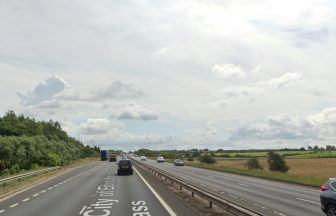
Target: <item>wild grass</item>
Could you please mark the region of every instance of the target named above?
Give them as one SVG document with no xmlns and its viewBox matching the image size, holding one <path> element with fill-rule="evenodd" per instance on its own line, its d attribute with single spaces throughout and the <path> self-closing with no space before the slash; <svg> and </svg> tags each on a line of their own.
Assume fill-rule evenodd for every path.
<svg viewBox="0 0 336 216">
<path fill-rule="evenodd" d="M 323 158 L 319 158 L 315 159 L 287 159 L 286 161 L 290 168 L 288 173 L 273 172 L 268 170 L 267 159 L 261 159 L 260 162 L 264 169 L 262 170 L 251 170 L 247 169 L 246 164 L 247 159 L 235 160 L 218 160 L 216 164 L 210 165 L 202 163 L 198 161 L 191 162 L 185 161 L 186 165 L 202 168 L 219 171 L 251 176 L 268 179 L 275 180 L 304 185 L 313 186 L 317 187 L 322 185 L 325 181 L 331 177 L 335 177 L 336 159 L 330 158 L 327 159 Z"/>
</svg>

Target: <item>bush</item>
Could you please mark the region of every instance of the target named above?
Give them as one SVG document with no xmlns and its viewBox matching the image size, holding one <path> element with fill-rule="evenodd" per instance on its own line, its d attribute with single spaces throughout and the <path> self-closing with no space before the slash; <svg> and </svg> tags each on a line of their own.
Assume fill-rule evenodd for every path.
<svg viewBox="0 0 336 216">
<path fill-rule="evenodd" d="M 268 158 L 269 170 L 274 171 L 278 171 L 284 173 L 286 173 L 289 169 L 283 156 L 274 152 L 269 152 L 268 154 Z"/>
<path fill-rule="evenodd" d="M 7 169 L 5 169 L 1 171 L 0 175 L 5 176 L 9 175 L 9 170 Z"/>
<path fill-rule="evenodd" d="M 188 161 L 193 161 L 195 160 L 191 157 L 187 158 Z"/>
<path fill-rule="evenodd" d="M 248 168 L 249 169 L 263 169 L 263 168 L 260 164 L 258 159 L 256 158 L 252 158 L 248 160 L 246 164 L 246 165 Z"/>
<path fill-rule="evenodd" d="M 210 155 L 208 154 L 204 154 L 200 156 L 199 159 L 201 162 L 209 164 L 213 164 L 217 161 Z"/>
<path fill-rule="evenodd" d="M 10 174 L 15 174 L 19 172 L 20 170 L 19 166 L 16 164 L 12 166 L 11 167 L 9 171 Z"/>
</svg>

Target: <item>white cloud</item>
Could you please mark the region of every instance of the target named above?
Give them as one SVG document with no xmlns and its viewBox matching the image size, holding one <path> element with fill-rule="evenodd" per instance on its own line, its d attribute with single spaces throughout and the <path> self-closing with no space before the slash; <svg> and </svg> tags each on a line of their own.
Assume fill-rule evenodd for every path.
<svg viewBox="0 0 336 216">
<path fill-rule="evenodd" d="M 170 47 L 163 47 L 161 48 L 155 52 L 154 53 L 153 55 L 156 57 L 160 57 L 168 54 L 170 50 Z"/>
<path fill-rule="evenodd" d="M 251 121 L 247 126 L 260 124 L 260 119 L 266 119 L 260 128 L 267 126 L 263 137 L 273 137 L 267 128 L 278 129 L 284 137 L 285 131 L 274 126 L 275 119 L 267 121 L 268 117 L 286 113 L 291 116 L 295 139 L 287 139 L 288 145 L 301 142 L 300 119 L 307 120 L 306 116 L 326 107 L 335 107 L 336 97 L 335 48 L 336 24 L 335 20 L 336 8 L 333 1 L 298 0 L 294 2 L 289 0 L 251 1 L 238 0 L 234 1 L 194 0 L 144 1 L 140 4 L 135 1 L 57 1 L 46 3 L 42 0 L 37 0 L 32 3 L 21 3 L 17 1 L 7 1 L 0 6 L 0 74 L 0 113 L 13 109 L 39 119 L 53 119 L 61 121 L 71 134 L 83 119 L 108 119 L 113 122 L 124 118 L 138 120 L 124 123 L 138 126 L 100 135 L 106 144 L 117 136 L 119 140 L 130 140 L 131 133 L 142 134 L 143 138 L 134 137 L 139 147 L 147 135 L 153 140 L 169 140 L 166 134 L 179 136 L 177 147 L 226 146 L 224 129 Z M 189 134 L 175 129 L 176 124 L 186 124 L 206 134 L 205 125 L 207 121 L 215 121 L 218 133 L 203 139 L 196 136 L 189 139 Z M 54 90 L 42 91 L 31 87 L 52 74 L 59 74 L 71 87 L 49 88 Z M 320 137 L 332 137 L 333 127 L 329 118 L 329 124 L 315 123 L 309 119 Z M 174 136 L 173 141 L 154 145 L 168 149 L 177 140 Z M 138 109 L 122 105 L 130 100 L 137 104 Z M 321 113 L 319 122 L 327 121 Z M 241 148 L 237 142 L 231 142 L 234 147 Z M 270 145 L 274 146 L 274 140 L 269 140 Z M 208 129 L 210 134 L 216 131 Z M 153 131 L 163 132 L 157 135 Z M 255 146 L 261 146 L 257 140 Z M 15 96 L 19 90 L 20 97 Z"/>
<path fill-rule="evenodd" d="M 267 119 L 267 123 L 252 124 L 241 126 L 232 131 L 231 139 L 234 140 L 252 139 L 257 140 L 285 140 L 308 139 L 312 142 L 318 140 L 324 140 L 331 139 L 336 141 L 336 108 L 331 108 L 323 110 L 319 113 L 302 118 L 293 118 L 286 115 L 282 115 L 270 117 Z"/>
<path fill-rule="evenodd" d="M 107 100 L 112 99 L 131 99 L 138 98 L 144 96 L 144 93 L 138 88 L 132 84 L 126 84 L 119 81 L 115 81 L 117 82 L 112 82 L 110 85 L 105 87 L 106 88 L 101 89 L 94 93 L 94 97 L 95 96 L 99 98 Z"/>
<path fill-rule="evenodd" d="M 115 132 L 117 131 L 118 132 L 124 129 L 124 125 L 120 122 L 116 122 L 114 123 L 107 119 L 99 119 L 89 118 L 88 120 L 80 125 L 80 130 L 83 135 L 94 135 L 105 134 Z"/>
<path fill-rule="evenodd" d="M 295 88 L 301 88 L 301 92 L 306 90 L 310 95 L 312 90 L 311 87 L 306 88 L 302 85 L 303 83 L 303 77 L 302 73 L 296 72 L 292 73 L 287 73 L 279 77 L 270 79 L 265 81 L 253 81 L 248 84 L 244 85 L 240 85 L 227 87 L 222 89 L 213 95 L 214 101 L 210 104 L 220 107 L 226 107 L 235 104 L 240 104 L 242 103 L 247 104 L 255 102 L 259 99 L 264 98 L 269 98 L 276 93 L 280 93 L 285 94 L 284 88 L 290 92 Z M 260 71 L 259 66 L 252 70 Z"/>
<path fill-rule="evenodd" d="M 217 127 L 214 122 L 210 122 L 212 121 L 208 122 L 207 122 L 205 127 L 204 130 L 205 134 L 210 135 L 217 135 L 218 133 Z"/>
<path fill-rule="evenodd" d="M 21 100 L 21 104 L 24 105 L 35 105 L 47 100 L 51 100 L 56 94 L 60 93 L 65 90 L 66 86 L 66 84 L 64 80 L 60 77 L 55 75 L 52 75 L 44 81 L 43 81 L 36 86 L 32 91 L 28 91 L 27 93 L 21 93 L 19 92 L 17 93 Z"/>
<path fill-rule="evenodd" d="M 156 113 L 156 112 L 146 109 L 143 108 L 138 105 L 133 101 L 126 103 L 124 103 L 118 115 L 117 113 L 117 118 L 120 120 L 139 120 L 146 121 L 155 120 L 159 118 L 159 114 Z"/>
<path fill-rule="evenodd" d="M 257 85 L 263 86 L 277 88 L 286 87 L 284 86 L 292 85 L 296 86 L 301 84 L 303 81 L 303 77 L 301 72 L 295 72 L 291 73 L 287 73 L 278 78 L 274 78 L 267 81 L 257 83 L 259 84 Z"/>
<path fill-rule="evenodd" d="M 133 84 L 130 84 L 124 83 L 120 81 L 115 81 L 110 84 L 109 85 L 100 87 L 96 90 L 86 91 L 87 92 L 72 90 L 66 91 L 62 94 L 58 95 L 60 99 L 68 100 L 72 100 L 77 101 L 75 100 L 84 101 L 115 101 L 127 99 L 133 99 L 142 97 L 145 95 L 144 92 Z"/>
<path fill-rule="evenodd" d="M 234 77 L 239 78 L 243 78 L 245 77 L 245 73 L 241 67 L 242 66 L 231 64 L 219 65 L 217 64 L 213 66 L 212 70 L 213 72 L 218 78 L 223 79 L 233 78 Z"/>
</svg>

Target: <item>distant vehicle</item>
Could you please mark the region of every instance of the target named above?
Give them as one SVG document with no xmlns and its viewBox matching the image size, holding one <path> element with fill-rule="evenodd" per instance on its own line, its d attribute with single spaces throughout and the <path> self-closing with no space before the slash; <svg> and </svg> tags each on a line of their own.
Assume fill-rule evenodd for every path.
<svg viewBox="0 0 336 216">
<path fill-rule="evenodd" d="M 147 160 L 146 156 L 141 156 L 140 159 L 142 161 L 146 161 Z"/>
<path fill-rule="evenodd" d="M 184 166 L 184 162 L 180 159 L 176 159 L 174 162 L 174 166 Z"/>
<path fill-rule="evenodd" d="M 160 156 L 158 157 L 157 158 L 157 162 L 160 163 L 164 163 L 164 157 Z"/>
<path fill-rule="evenodd" d="M 119 175 L 124 174 L 128 174 L 133 175 L 133 166 L 131 160 L 127 159 L 123 159 L 125 160 L 120 160 L 118 164 L 118 168 L 117 173 Z"/>
<path fill-rule="evenodd" d="M 324 213 L 328 216 L 336 216 L 336 178 L 331 178 L 322 186 L 320 187 L 321 191 L 320 197 L 321 203 L 321 208 Z"/>
<path fill-rule="evenodd" d="M 108 159 L 108 150 L 101 150 L 100 154 L 102 162 L 103 161 L 109 160 Z"/>
<path fill-rule="evenodd" d="M 112 162 L 116 162 L 117 160 L 117 154 L 112 152 L 112 153 L 109 154 L 109 161 Z"/>
</svg>

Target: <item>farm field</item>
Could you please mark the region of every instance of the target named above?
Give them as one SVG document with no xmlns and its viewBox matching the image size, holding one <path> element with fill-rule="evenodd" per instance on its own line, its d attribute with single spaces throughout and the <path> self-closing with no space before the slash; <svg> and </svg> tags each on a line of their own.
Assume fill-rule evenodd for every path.
<svg viewBox="0 0 336 216">
<path fill-rule="evenodd" d="M 207 164 L 201 163 L 197 160 L 193 161 L 185 161 L 186 165 L 221 171 L 252 176 L 269 179 L 276 180 L 305 185 L 314 186 L 321 186 L 325 181 L 331 177 L 336 177 L 335 169 L 336 165 L 336 157 L 336 152 L 329 152 L 320 152 L 314 153 L 314 152 L 303 154 L 298 154 L 286 157 L 286 162 L 290 169 L 287 173 L 282 173 L 269 171 L 266 156 L 267 152 L 253 152 L 252 157 L 255 157 L 260 154 L 259 161 L 263 168 L 263 170 L 249 170 L 246 166 L 247 161 L 251 156 L 244 158 L 239 158 L 235 157 L 231 158 L 216 157 L 216 164 Z"/>
<path fill-rule="evenodd" d="M 336 158 L 336 151 L 273 151 L 288 158 L 298 158 L 302 159 L 307 158 Z M 267 151 L 262 151 L 260 152 L 250 152 L 222 153 L 216 153 L 215 155 L 216 157 L 231 158 L 238 158 L 263 157 L 267 157 Z"/>
</svg>

